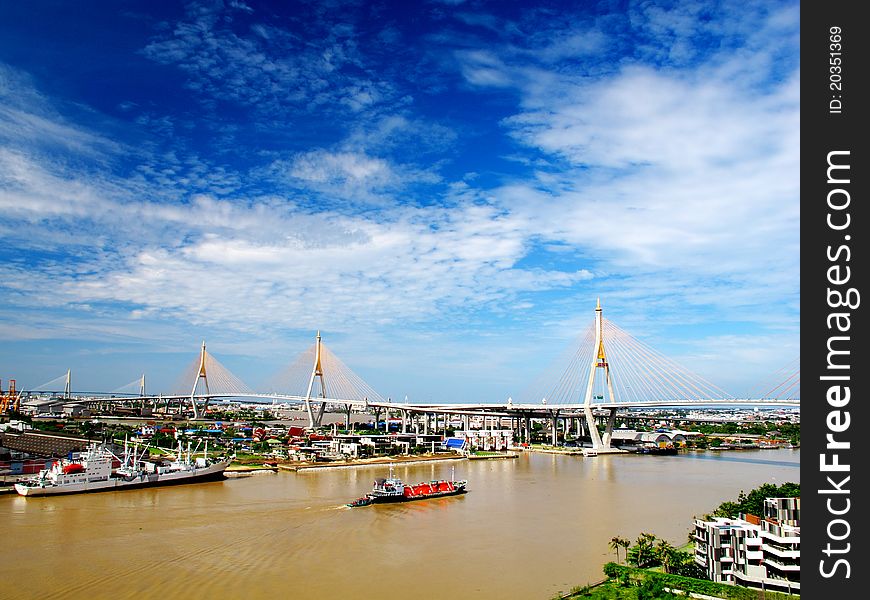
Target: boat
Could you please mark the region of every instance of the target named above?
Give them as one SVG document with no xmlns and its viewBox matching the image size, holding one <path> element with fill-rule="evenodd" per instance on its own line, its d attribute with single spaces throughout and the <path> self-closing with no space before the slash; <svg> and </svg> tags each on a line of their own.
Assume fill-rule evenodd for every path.
<svg viewBox="0 0 870 600">
<path fill-rule="evenodd" d="M 50 467 L 39 471 L 37 475 L 14 485 L 15 491 L 22 496 L 41 496 L 104 491 L 163 485 L 183 484 L 224 478 L 224 472 L 231 462 L 233 457 L 208 458 L 206 449 L 202 456 L 192 457 L 189 444 L 186 455 L 182 450 L 180 441 L 175 460 L 158 463 L 143 459 L 147 446 L 140 451 L 135 447 L 131 449 L 125 444 L 124 456 L 118 457 L 105 445 L 91 443 L 85 451 L 71 454 L 67 458 L 54 461 Z M 119 468 L 113 469 L 115 463 L 120 463 Z"/>
<path fill-rule="evenodd" d="M 367 494 L 345 505 L 352 508 L 355 507 L 367 506 L 372 504 L 372 500 Z"/>
<path fill-rule="evenodd" d="M 406 484 L 400 479 L 393 476 L 391 465 L 390 470 L 390 476 L 386 478 L 379 478 L 374 481 L 373 490 L 366 495 L 346 505 L 350 507 L 365 506 L 376 503 L 402 502 L 457 495 L 467 493 L 467 480 L 434 480 L 413 485 Z"/>
</svg>

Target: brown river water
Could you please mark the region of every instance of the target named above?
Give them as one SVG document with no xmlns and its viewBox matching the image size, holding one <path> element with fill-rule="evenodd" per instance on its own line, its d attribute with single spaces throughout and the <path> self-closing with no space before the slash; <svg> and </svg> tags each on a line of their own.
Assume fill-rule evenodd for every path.
<svg viewBox="0 0 870 600">
<path fill-rule="evenodd" d="M 676 456 L 609 455 L 592 458 L 531 453 L 512 460 L 445 461 L 397 466 L 393 473 L 408 483 L 451 477 L 470 480 L 467 495 L 351 509 L 343 505 L 370 490 L 374 478 L 388 476 L 388 467 L 374 466 L 265 474 L 190 485 L 43 498 L 0 494 L 0 525 L 3 558 L 0 562 L 0 598 L 183 599 L 260 598 L 418 600 L 499 599 L 546 600 L 558 592 L 603 578 L 601 566 L 616 557 L 607 544 L 614 534 L 634 540 L 640 532 L 650 532 L 679 546 L 686 542 L 692 518 L 712 511 L 722 502 L 764 483 L 799 482 L 800 451 L 783 449 L 692 453 Z"/>
</svg>

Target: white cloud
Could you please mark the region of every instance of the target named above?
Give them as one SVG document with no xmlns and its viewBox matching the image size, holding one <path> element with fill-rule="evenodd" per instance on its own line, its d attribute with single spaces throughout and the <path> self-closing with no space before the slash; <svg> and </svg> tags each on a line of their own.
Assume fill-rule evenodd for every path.
<svg viewBox="0 0 870 600">
<path fill-rule="evenodd" d="M 260 170 L 264 176 L 294 188 L 317 193 L 332 200 L 340 199 L 358 203 L 384 206 L 393 202 L 394 196 L 411 184 L 435 184 L 440 178 L 431 170 L 423 170 L 408 164 L 396 164 L 386 159 L 370 155 L 360 150 L 350 148 L 333 151 L 318 149 L 296 154 L 288 159 L 280 159 L 273 162 L 268 168 Z"/>
<path fill-rule="evenodd" d="M 509 70 L 500 58 L 490 51 L 484 50 L 464 50 L 457 52 L 457 60 L 459 61 L 463 76 L 473 85 L 489 87 L 510 87 L 514 82 Z"/>
<path fill-rule="evenodd" d="M 331 153 L 320 150 L 297 155 L 291 162 L 288 169 L 288 175 L 308 182 L 321 183 L 337 183 L 342 184 L 349 181 L 366 181 L 384 184 L 390 183 L 394 178 L 390 168 L 385 160 L 348 152 Z"/>
<path fill-rule="evenodd" d="M 246 27 L 239 26 L 232 17 L 235 6 L 189 4 L 187 20 L 175 24 L 168 33 L 157 37 L 142 50 L 144 56 L 159 63 L 176 66 L 188 76 L 187 87 L 200 95 L 206 105 L 215 100 L 229 100 L 264 114 L 279 115 L 292 106 L 294 111 L 333 110 L 342 106 L 355 112 L 393 101 L 396 94 L 388 80 L 367 77 L 364 57 L 357 46 L 357 32 L 340 15 L 313 7 L 309 11 L 297 6 L 311 35 L 306 41 L 288 30 L 256 22 Z M 249 19 L 264 20 L 256 11 L 244 6 Z"/>
<path fill-rule="evenodd" d="M 228 346 L 256 354 L 254 338 L 275 344 L 295 331 L 320 329 L 384 340 L 383 330 L 403 325 L 410 352 L 399 361 L 451 355 L 464 373 L 511 380 L 529 350 L 506 338 L 525 335 L 538 322 L 558 338 L 587 321 L 596 294 L 630 331 L 657 336 L 671 326 L 726 321 L 750 323 L 757 333 L 708 335 L 704 346 L 684 348 L 683 356 L 716 370 L 714 358 L 771 343 L 790 350 L 799 313 L 798 248 L 799 81 L 797 64 L 777 59 L 781 50 L 747 33 L 752 26 L 782 36 L 796 27 L 797 11 L 785 9 L 753 24 L 718 21 L 699 27 L 697 14 L 642 5 L 630 15 L 646 44 L 633 56 L 608 64 L 605 35 L 585 22 L 550 31 L 525 43 L 508 22 L 514 44 L 467 46 L 447 53 L 464 79 L 464 93 L 479 87 L 519 102 L 514 115 L 501 123 L 517 145 L 506 150 L 535 172 L 530 177 L 514 175 L 492 188 L 493 172 L 447 180 L 439 169 L 469 132 L 420 116 L 411 100 L 398 100 L 400 83 L 378 77 L 359 48 L 353 28 L 318 21 L 324 38 L 304 48 L 286 31 L 256 23 L 247 32 L 208 9 L 196 10 L 145 49 L 146 57 L 181 69 L 204 100 L 229 100 L 260 115 L 294 106 L 302 112 L 347 110 L 356 115 L 352 125 L 338 124 L 336 139 L 318 139 L 316 147 L 287 145 L 251 158 L 251 169 L 212 163 L 178 145 L 130 150 L 60 116 L 28 81 L 0 69 L 0 229 L 6 245 L 0 280 L 7 307 L 0 319 L 9 340 L 78 336 L 108 340 L 147 339 L 149 343 L 196 330 L 214 330 Z M 139 126 L 176 139 L 186 124 L 155 113 L 138 113 Z M 462 356 L 453 353 L 465 323 L 492 336 Z M 693 44 L 694 35 L 728 36 L 722 50 Z M 109 165 L 122 156 L 130 171 L 112 171 Z M 367 348 L 356 348 L 357 356 L 377 364 Z M 232 130 L 220 142 L 232 149 Z"/>
</svg>

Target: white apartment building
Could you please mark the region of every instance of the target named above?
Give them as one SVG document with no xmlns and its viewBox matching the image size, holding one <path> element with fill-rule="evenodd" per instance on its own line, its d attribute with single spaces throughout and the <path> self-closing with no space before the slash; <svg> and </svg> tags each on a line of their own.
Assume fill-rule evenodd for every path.
<svg viewBox="0 0 870 600">
<path fill-rule="evenodd" d="M 800 593 L 800 498 L 770 498 L 765 500 L 764 517 L 752 515 L 741 515 L 739 519 L 715 518 L 711 521 L 694 520 L 695 562 L 704 569 L 710 580 L 767 590 Z"/>
</svg>

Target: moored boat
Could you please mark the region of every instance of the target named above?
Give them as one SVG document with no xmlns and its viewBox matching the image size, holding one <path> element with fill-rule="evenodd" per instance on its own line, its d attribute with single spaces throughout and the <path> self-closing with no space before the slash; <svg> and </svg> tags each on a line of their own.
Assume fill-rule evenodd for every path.
<svg viewBox="0 0 870 600">
<path fill-rule="evenodd" d="M 40 496 L 105 491 L 141 487 L 190 483 L 222 478 L 232 459 L 227 457 L 207 458 L 207 451 L 201 457 L 193 457 L 190 452 L 182 452 L 180 444 L 174 461 L 159 464 L 142 459 L 135 449 L 126 448 L 122 458 L 115 456 L 113 452 L 105 446 L 92 443 L 85 452 L 73 453 L 68 458 L 55 461 L 49 468 L 40 470 L 34 477 L 14 485 L 15 491 L 22 496 Z M 113 464 L 120 461 L 120 467 L 113 470 Z"/>
</svg>

